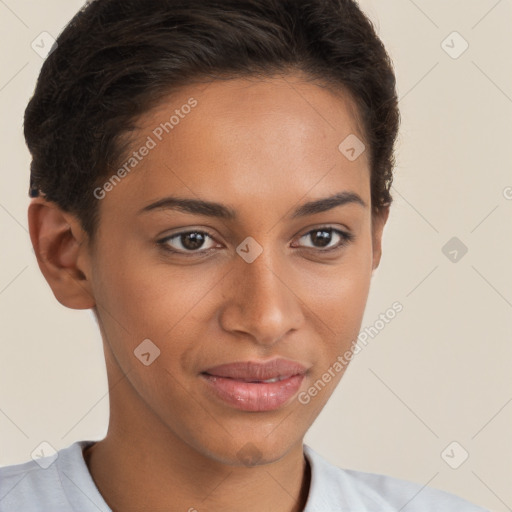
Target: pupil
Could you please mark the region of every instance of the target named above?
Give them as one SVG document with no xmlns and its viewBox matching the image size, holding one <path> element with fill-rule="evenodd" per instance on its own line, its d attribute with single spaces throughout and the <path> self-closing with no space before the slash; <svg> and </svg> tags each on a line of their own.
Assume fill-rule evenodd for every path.
<svg viewBox="0 0 512 512">
<path fill-rule="evenodd" d="M 313 242 L 320 241 L 320 246 L 323 247 L 329 245 L 330 241 L 331 234 L 331 230 L 323 229 L 324 230 L 319 230 L 313 233 L 312 232 L 312 237 L 315 241 Z M 325 234 L 321 236 L 318 236 L 319 232 Z"/>
<path fill-rule="evenodd" d="M 203 245 L 204 241 L 204 237 L 202 233 L 193 232 L 195 233 L 190 233 L 181 235 L 181 240 L 184 247 L 191 250 L 197 249 L 201 247 Z M 184 243 L 184 240 L 188 240 L 192 240 L 192 243 Z"/>
</svg>

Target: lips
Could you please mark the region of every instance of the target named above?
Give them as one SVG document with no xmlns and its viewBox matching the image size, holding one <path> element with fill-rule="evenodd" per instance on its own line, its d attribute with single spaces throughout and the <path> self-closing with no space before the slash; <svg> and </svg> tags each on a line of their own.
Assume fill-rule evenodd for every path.
<svg viewBox="0 0 512 512">
<path fill-rule="evenodd" d="M 218 366 L 209 369 L 202 373 L 217 377 L 229 378 L 245 382 L 262 382 L 270 380 L 276 382 L 295 375 L 300 375 L 306 373 L 306 368 L 302 365 L 293 361 L 282 359 L 276 359 L 265 363 L 252 361 L 231 363 Z"/>
<path fill-rule="evenodd" d="M 278 359 L 267 362 L 258 362 L 252 361 L 231 363 L 213 367 L 201 373 L 201 377 L 206 385 L 206 391 L 209 395 L 221 400 L 223 404 L 240 410 L 256 412 L 272 411 L 285 406 L 298 391 L 305 377 L 307 370 L 304 366 L 293 361 L 282 359 Z"/>
</svg>

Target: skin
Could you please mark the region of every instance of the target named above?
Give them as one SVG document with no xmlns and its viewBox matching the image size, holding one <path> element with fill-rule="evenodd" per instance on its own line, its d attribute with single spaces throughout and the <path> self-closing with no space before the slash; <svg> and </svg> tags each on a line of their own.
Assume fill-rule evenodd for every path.
<svg viewBox="0 0 512 512">
<path fill-rule="evenodd" d="M 244 413 L 207 394 L 199 372 L 215 365 L 239 361 L 264 361 L 283 356 L 309 368 L 299 391 L 308 390 L 351 345 L 359 333 L 373 271 L 380 262 L 382 232 L 389 213 L 387 208 L 372 217 L 368 150 L 351 162 L 337 148 L 350 133 L 363 140 L 350 98 L 295 75 L 264 79 L 239 79 L 192 85 L 171 96 L 141 117 L 133 148 L 138 150 L 152 130 L 193 97 L 199 102 L 100 203 L 100 227 L 93 245 L 74 216 L 41 197 L 32 200 L 28 212 L 30 235 L 41 270 L 61 305 L 75 309 L 94 308 L 103 339 L 110 392 L 110 421 L 107 436 L 85 455 L 90 473 L 111 509 L 125 512 L 145 510 L 258 511 L 294 512 L 304 509 L 309 489 L 309 468 L 303 455 L 303 437 L 331 395 L 342 376 L 342 370 L 306 405 L 295 398 L 277 411 Z M 157 210 L 139 215 L 140 208 L 169 195 L 220 202 L 238 211 L 238 220 L 228 220 L 171 210 Z M 289 212 L 300 204 L 346 190 L 360 195 L 367 207 L 352 202 L 324 212 L 295 219 L 288 218 Z M 157 240 L 184 231 L 204 230 L 209 234 L 195 252 L 213 248 L 205 257 L 167 253 Z M 329 254 L 310 231 L 327 226 L 354 234 L 354 240 Z M 147 367 L 134 356 L 134 349 L 147 337 L 160 348 L 161 354 Z M 264 251 L 250 264 L 235 252 L 238 245 L 250 235 Z M 166 244 L 184 253 L 191 240 L 177 237 Z M 253 465 L 243 461 L 238 452 L 243 449 L 257 455 Z M 341 238 L 333 232 L 327 248 L 337 246 Z"/>
</svg>

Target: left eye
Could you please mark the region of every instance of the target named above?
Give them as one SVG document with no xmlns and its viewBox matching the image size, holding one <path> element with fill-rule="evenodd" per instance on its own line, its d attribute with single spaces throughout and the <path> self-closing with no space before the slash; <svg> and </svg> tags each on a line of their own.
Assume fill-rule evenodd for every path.
<svg viewBox="0 0 512 512">
<path fill-rule="evenodd" d="M 206 232 L 202 231 L 188 231 L 175 234 L 160 240 L 157 243 L 162 246 L 165 250 L 176 253 L 182 254 L 187 256 L 207 252 L 213 248 L 212 247 L 200 250 L 207 238 L 214 240 L 214 238 Z M 340 248 L 345 245 L 353 239 L 353 235 L 334 228 L 326 227 L 322 227 L 310 231 L 299 238 L 300 239 L 309 237 L 316 245 L 305 247 L 322 252 L 326 252 Z M 333 233 L 340 238 L 337 244 L 326 249 L 332 242 Z M 171 246 L 170 242 L 176 239 L 182 247 Z"/>
<path fill-rule="evenodd" d="M 353 235 L 349 233 L 344 232 L 340 230 L 328 227 L 323 227 L 310 231 L 300 238 L 310 237 L 315 243 L 319 243 L 321 247 L 325 247 L 329 245 L 332 240 L 333 234 L 336 234 L 340 239 L 340 241 L 332 247 L 330 247 L 327 249 L 320 249 L 321 252 L 325 252 L 331 250 L 339 248 L 345 245 L 353 239 Z M 318 246 L 313 246 L 312 249 L 318 249 Z"/>
</svg>

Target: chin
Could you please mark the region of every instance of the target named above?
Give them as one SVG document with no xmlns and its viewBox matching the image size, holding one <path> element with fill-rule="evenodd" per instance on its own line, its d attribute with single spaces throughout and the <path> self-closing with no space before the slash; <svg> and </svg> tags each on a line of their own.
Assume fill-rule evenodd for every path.
<svg viewBox="0 0 512 512">
<path fill-rule="evenodd" d="M 210 458 L 228 466 L 247 467 L 253 467 L 271 464 L 280 460 L 290 451 L 292 447 L 298 443 L 302 443 L 302 438 L 298 437 L 295 441 L 291 442 L 289 436 L 272 439 L 261 434 L 252 438 L 248 435 L 238 437 L 233 437 L 229 443 L 223 443 L 209 447 L 205 447 L 204 453 Z"/>
</svg>

